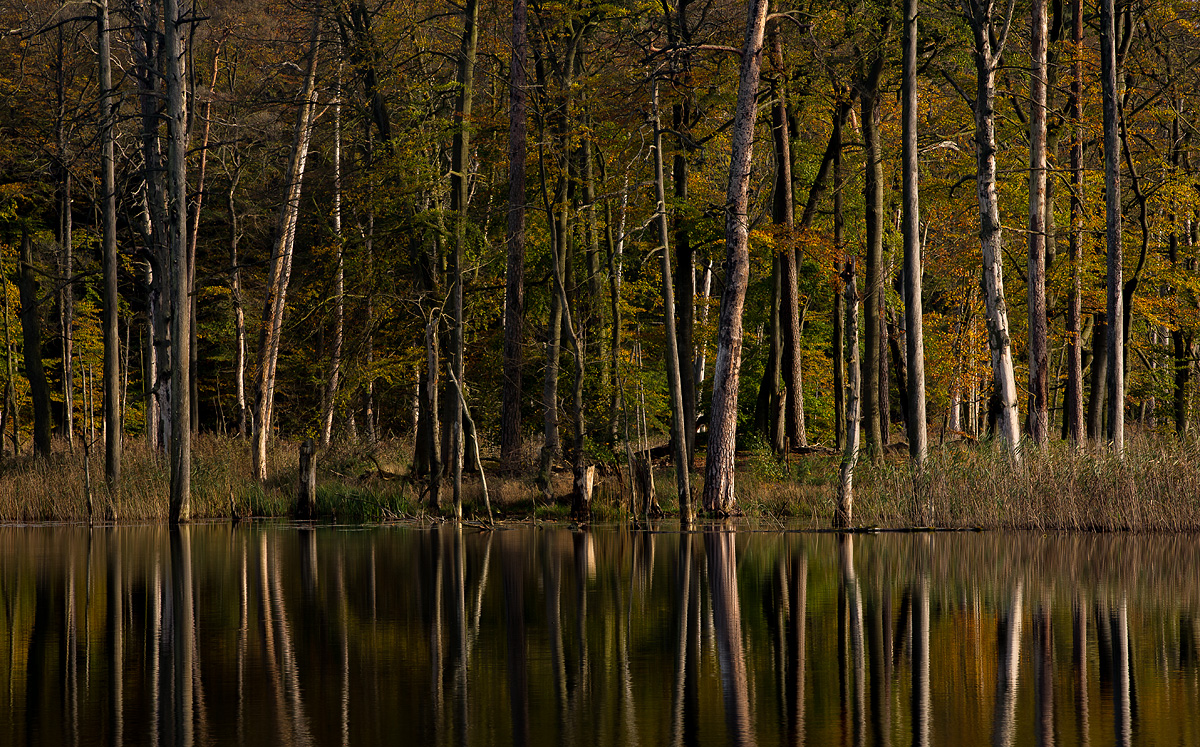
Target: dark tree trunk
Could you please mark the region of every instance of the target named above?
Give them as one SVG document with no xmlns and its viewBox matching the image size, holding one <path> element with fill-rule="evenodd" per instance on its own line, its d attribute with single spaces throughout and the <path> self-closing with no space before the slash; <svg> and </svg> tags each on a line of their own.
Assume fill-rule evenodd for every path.
<svg viewBox="0 0 1200 747">
<path fill-rule="evenodd" d="M 1047 193 L 1047 156 L 1046 87 L 1048 26 L 1046 0 L 1033 0 L 1031 12 L 1030 132 L 1029 213 L 1028 255 L 1027 267 L 1030 392 L 1028 428 L 1032 440 L 1043 450 L 1048 449 L 1049 437 L 1048 405 L 1049 399 L 1049 360 L 1045 276 L 1046 263 Z"/>
<path fill-rule="evenodd" d="M 22 231 L 19 288 L 21 303 L 21 317 L 23 339 L 24 367 L 29 384 L 33 410 L 34 432 L 34 453 L 39 456 L 49 456 L 51 452 L 51 439 L 52 417 L 49 388 L 42 361 L 40 318 L 38 307 L 38 285 L 33 265 L 33 245 L 27 229 Z"/>
<path fill-rule="evenodd" d="M 1107 258 L 1107 344 L 1108 434 L 1115 453 L 1123 458 L 1124 443 L 1124 345 L 1123 253 L 1121 239 L 1121 207 L 1119 167 L 1120 147 L 1118 132 L 1119 121 L 1114 0 L 1101 0 L 1101 68 L 1104 132 Z"/>
<path fill-rule="evenodd" d="M 1067 309 L 1066 330 L 1068 348 L 1066 396 L 1064 406 L 1064 417 L 1068 438 L 1077 445 L 1085 436 L 1083 405 L 1083 345 L 1081 325 L 1083 204 L 1083 122 L 1082 99 L 1083 77 L 1083 1 L 1077 0 L 1074 5 L 1072 78 L 1070 104 L 1072 133 L 1071 138 L 1071 187 L 1069 252 L 1070 256 L 1071 280 Z"/>
</svg>

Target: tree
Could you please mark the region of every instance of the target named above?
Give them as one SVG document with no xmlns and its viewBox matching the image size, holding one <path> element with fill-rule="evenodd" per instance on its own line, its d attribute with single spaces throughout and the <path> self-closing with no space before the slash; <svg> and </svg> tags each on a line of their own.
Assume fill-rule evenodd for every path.
<svg viewBox="0 0 1200 747">
<path fill-rule="evenodd" d="M 300 208 L 300 200 L 317 100 L 316 85 L 320 19 L 319 6 L 314 6 L 310 33 L 308 62 L 300 94 L 300 102 L 284 182 L 285 198 L 281 205 L 270 259 L 266 298 L 264 302 L 254 383 L 254 421 L 252 452 L 252 467 L 255 479 L 263 483 L 267 477 L 266 466 L 267 446 L 271 431 L 276 374 L 288 288 L 291 275 L 296 231 Z"/>
<path fill-rule="evenodd" d="M 109 491 L 115 494 L 120 482 L 123 429 L 120 404 L 120 343 L 118 333 L 118 272 L 114 118 L 115 103 L 113 97 L 108 0 L 101 0 L 97 10 L 97 31 L 98 81 L 100 89 L 99 120 L 101 159 L 101 175 L 100 196 L 101 204 L 104 288 L 103 297 L 104 307 L 103 330 L 104 355 L 103 368 L 105 439 L 105 474 Z M 69 346 L 65 346 L 66 355 L 70 355 Z M 72 409 L 69 401 L 66 409 Z"/>
<path fill-rule="evenodd" d="M 22 227 L 19 281 L 19 289 L 21 304 L 20 317 L 23 336 L 23 351 L 25 372 L 30 385 L 30 396 L 33 408 L 34 442 L 34 453 L 38 456 L 45 457 L 51 454 L 51 442 L 50 437 L 52 418 L 49 387 L 43 367 L 38 288 L 33 262 L 33 243 L 27 227 Z"/>
<path fill-rule="evenodd" d="M 903 141 L 902 145 L 903 171 L 903 195 L 904 289 L 908 380 L 908 404 L 907 432 L 910 455 L 918 472 L 923 469 L 927 454 L 922 287 L 922 264 L 920 234 L 918 145 L 917 140 L 918 109 L 917 84 L 917 0 L 904 0 L 903 74 Z"/>
<path fill-rule="evenodd" d="M 1106 243 L 1107 253 L 1107 362 L 1108 430 L 1114 452 L 1120 457 L 1124 457 L 1124 351 L 1123 256 L 1121 232 L 1120 161 L 1119 121 L 1114 0 L 1101 0 L 1101 75 L 1104 131 Z"/>
<path fill-rule="evenodd" d="M 174 312 L 171 316 L 171 404 L 170 467 L 171 481 L 169 518 L 172 525 L 190 521 L 191 439 L 189 389 L 190 296 L 191 291 L 186 234 L 188 205 L 186 171 L 187 129 L 184 25 L 179 22 L 185 17 L 178 0 L 164 0 L 164 80 L 167 102 L 166 114 L 168 137 L 167 172 L 168 214 L 167 233 L 170 252 L 171 306 Z"/>
<path fill-rule="evenodd" d="M 995 79 L 1011 24 L 1013 8 L 1012 2 L 997 28 L 993 0 L 965 0 L 964 13 L 973 35 L 973 52 L 976 70 L 976 96 L 970 102 L 974 115 L 977 171 L 976 184 L 980 214 L 980 239 L 982 248 L 985 301 L 987 312 L 988 337 L 993 373 L 994 396 L 998 409 L 996 426 L 998 435 L 1007 445 L 1014 458 L 1019 458 L 1020 446 L 1016 388 L 1003 275 L 1002 236 L 996 180 Z"/>
<path fill-rule="evenodd" d="M 1073 10 L 1072 39 L 1072 77 L 1070 98 L 1071 138 L 1070 168 L 1071 172 L 1070 228 L 1069 245 L 1071 282 L 1067 304 L 1066 328 L 1067 342 L 1067 377 L 1064 419 L 1070 440 L 1077 445 L 1085 438 L 1083 403 L 1083 383 L 1081 315 L 1083 207 L 1083 33 L 1083 0 L 1076 0 Z"/>
<path fill-rule="evenodd" d="M 509 186 L 506 240 L 507 254 L 504 321 L 504 370 L 501 421 L 501 462 L 511 468 L 521 448 L 521 411 L 525 292 L 524 281 L 526 197 L 525 192 L 525 163 L 527 152 L 526 94 L 527 24 L 527 0 L 513 0 L 511 41 L 512 51 L 509 86 L 509 138 L 508 142 Z"/>
<path fill-rule="evenodd" d="M 730 168 L 725 211 L 726 276 L 718 328 L 717 354 L 713 375 L 713 389 L 703 499 L 705 511 L 728 512 L 737 503 L 734 490 L 737 406 L 742 344 L 742 317 L 749 271 L 749 229 L 748 198 L 756 114 L 755 110 L 763 50 L 763 39 L 769 0 L 748 0 L 747 21 L 740 66 L 737 102 L 732 128 Z"/>
<path fill-rule="evenodd" d="M 1046 92 L 1048 20 L 1045 0 L 1033 0 L 1031 7 L 1030 126 L 1029 222 L 1027 271 L 1028 299 L 1030 401 L 1028 416 L 1030 437 L 1043 450 L 1048 449 L 1049 429 L 1048 415 L 1049 385 L 1049 361 L 1045 279 L 1047 212 L 1047 151 Z"/>
</svg>

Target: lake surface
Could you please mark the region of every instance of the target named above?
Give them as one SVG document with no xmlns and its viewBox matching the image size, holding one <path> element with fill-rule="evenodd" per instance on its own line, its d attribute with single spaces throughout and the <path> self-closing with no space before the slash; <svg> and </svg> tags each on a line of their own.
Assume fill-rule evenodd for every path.
<svg viewBox="0 0 1200 747">
<path fill-rule="evenodd" d="M 356 528 L 248 524 L 192 526 L 173 533 L 161 527 L 2 527 L 0 533 L 0 744 L 98 744 L 411 744 L 444 745 L 889 744 L 1200 744 L 1200 541 L 1194 536 L 1000 533 L 838 535 L 711 527 L 683 535 L 669 525 L 647 532 L 624 527 L 516 527 L 490 532 L 448 525 Z"/>
</svg>

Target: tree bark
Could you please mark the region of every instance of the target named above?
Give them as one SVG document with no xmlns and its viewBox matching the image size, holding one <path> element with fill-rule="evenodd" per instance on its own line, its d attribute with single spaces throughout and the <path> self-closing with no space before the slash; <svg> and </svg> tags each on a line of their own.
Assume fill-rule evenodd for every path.
<svg viewBox="0 0 1200 747">
<path fill-rule="evenodd" d="M 839 470 L 839 483 L 834 525 L 842 528 L 849 527 L 852 521 L 853 503 L 853 476 L 859 454 L 860 426 L 860 354 L 858 340 L 858 298 L 854 256 L 847 256 L 843 273 L 846 341 L 846 351 L 848 379 L 845 418 L 847 429 L 842 459 Z M 839 349 L 837 355 L 844 355 Z"/>
<path fill-rule="evenodd" d="M 678 501 L 681 520 L 688 523 L 691 519 L 690 463 L 686 431 L 686 421 L 681 380 L 681 365 L 676 327 L 674 291 L 669 242 L 670 230 L 666 204 L 665 181 L 662 147 L 662 132 L 659 112 L 658 79 L 652 81 L 652 100 L 655 180 L 660 246 L 668 386 L 672 418 L 671 422 L 672 456 L 675 463 Z"/>
<path fill-rule="evenodd" d="M 334 136 L 333 159 L 334 174 L 333 195 L 333 237 L 335 245 L 334 294 L 334 322 L 333 337 L 330 354 L 330 368 L 326 386 L 321 436 L 321 448 L 328 448 L 331 442 L 339 386 L 344 338 L 344 319 L 345 315 L 344 242 L 342 231 L 342 208 L 343 186 L 341 162 L 342 140 L 342 129 L 341 68 L 339 64 L 334 106 Z"/>
<path fill-rule="evenodd" d="M 1114 452 L 1120 457 L 1124 457 L 1124 357 L 1123 334 L 1124 325 L 1123 280 L 1123 253 L 1121 239 L 1121 206 L 1119 164 L 1120 156 L 1120 143 L 1118 133 L 1117 69 L 1114 0 L 1101 0 L 1101 73 L 1104 132 L 1107 268 L 1107 360 L 1108 433 Z"/>
<path fill-rule="evenodd" d="M 504 320 L 504 371 L 500 433 L 502 465 L 512 469 L 521 452 L 521 413 L 524 315 L 525 311 L 524 284 L 526 196 L 525 191 L 525 169 L 527 129 L 526 118 L 527 0 L 513 0 L 511 43 L 512 47 L 509 87 L 509 139 L 508 143 L 509 181 L 507 229 L 506 233 L 507 263 Z"/>
<path fill-rule="evenodd" d="M 968 22 L 973 33 L 976 71 L 976 98 L 973 103 L 977 165 L 976 182 L 980 211 L 980 233 L 989 344 L 994 381 L 994 395 L 998 406 L 996 422 L 997 435 L 1004 441 L 1014 458 L 1020 458 L 1020 440 L 1017 397 L 1006 301 L 1004 297 L 1002 239 L 996 178 L 995 100 L 995 78 L 1011 18 L 1012 6 L 1000 32 L 995 50 L 991 44 L 996 32 L 992 16 L 992 0 L 967 0 L 965 7 Z"/>
<path fill-rule="evenodd" d="M 319 45 L 320 11 L 314 7 L 310 38 L 310 48 L 284 184 L 285 198 L 281 206 L 269 264 L 266 299 L 264 303 L 254 382 L 254 423 L 252 453 L 252 467 L 255 479 L 263 483 L 267 477 L 267 447 L 270 437 L 277 362 L 280 348 L 287 292 L 290 278 L 301 191 L 306 165 L 316 104 L 316 76 Z"/>
<path fill-rule="evenodd" d="M 801 344 L 801 325 L 798 290 L 798 258 L 792 240 L 794 213 L 789 127 L 784 80 L 785 75 L 781 35 L 776 23 L 771 25 L 769 36 L 771 60 L 775 75 L 772 81 L 772 125 L 775 161 L 775 181 L 773 191 L 772 219 L 775 224 L 786 227 L 780 251 L 782 275 L 781 318 L 783 333 L 783 379 L 786 392 L 786 436 L 792 450 L 808 447 L 805 425 Z"/>
<path fill-rule="evenodd" d="M 465 387 L 464 366 L 463 303 L 463 269 L 467 239 L 469 188 L 470 133 L 475 61 L 478 42 L 478 0 L 467 0 L 464 9 L 458 75 L 458 102 L 456 107 L 451 169 L 451 209 L 455 214 L 455 239 L 451 301 L 453 333 L 451 359 L 456 386 Z M 453 503 L 456 519 L 462 516 L 461 494 L 463 462 L 463 398 L 454 397 L 450 405 L 452 437 L 451 451 Z"/>
<path fill-rule="evenodd" d="M 45 457 L 50 455 L 52 418 L 49 386 L 46 377 L 42 360 L 40 317 L 38 306 L 38 286 L 33 265 L 33 245 L 27 229 L 22 229 L 19 290 L 21 303 L 21 318 L 25 372 L 30 385 L 30 394 L 33 410 L 34 438 L 34 453 L 38 456 Z"/>
<path fill-rule="evenodd" d="M 1048 403 L 1049 399 L 1049 361 L 1045 279 L 1046 259 L 1047 200 L 1047 135 L 1046 108 L 1047 42 L 1048 28 L 1046 0 L 1033 0 L 1031 8 L 1030 129 L 1029 220 L 1027 269 L 1030 397 L 1028 421 L 1030 437 L 1043 452 L 1049 445 Z"/>
<path fill-rule="evenodd" d="M 1068 350 L 1066 398 L 1064 404 L 1064 417 L 1067 427 L 1068 436 L 1073 444 L 1079 444 L 1085 436 L 1083 414 L 1083 381 L 1081 321 L 1082 311 L 1083 186 L 1083 0 L 1074 2 L 1072 82 L 1070 100 L 1071 122 L 1071 188 L 1069 249 L 1071 273 L 1071 283 L 1067 307 L 1066 330 Z"/>
<path fill-rule="evenodd" d="M 879 109 L 877 99 L 879 72 L 873 75 L 867 74 L 860 90 L 862 129 L 866 159 L 864 183 L 866 238 L 866 272 L 864 294 L 864 340 L 862 389 L 865 394 L 865 409 L 867 449 L 873 461 L 877 463 L 882 459 L 885 440 L 884 433 L 889 414 L 883 410 L 880 394 L 880 361 L 886 361 L 886 352 L 882 345 L 883 331 L 880 311 L 884 292 L 883 277 L 883 180 L 882 157 L 879 130 Z M 882 53 L 876 56 L 874 68 L 882 69 Z"/>
<path fill-rule="evenodd" d="M 108 0 L 101 0 L 98 9 L 98 45 L 100 101 L 99 123 L 101 159 L 100 169 L 101 173 L 100 195 L 102 220 L 103 310 L 103 368 L 106 483 L 111 494 L 115 495 L 120 482 L 122 434 L 120 399 L 120 343 L 118 333 L 118 272 L 114 126 L 115 102 L 112 97 L 111 49 Z M 64 336 L 64 372 L 69 369 L 70 348 Z M 69 411 L 72 407 L 73 394 L 64 405 Z"/>
<path fill-rule="evenodd" d="M 903 90 L 903 131 L 902 135 L 903 183 L 903 222 L 905 313 L 907 360 L 907 417 L 906 422 L 910 456 L 917 471 L 923 470 L 928 448 L 927 441 L 923 332 L 922 277 L 919 200 L 919 184 L 917 66 L 917 0 L 905 0 L 904 9 Z"/>
<path fill-rule="evenodd" d="M 187 149 L 186 74 L 185 67 L 186 47 L 184 27 L 179 23 L 186 13 L 177 0 L 163 0 L 166 109 L 168 139 L 167 173 L 168 187 L 168 244 L 170 252 L 171 305 L 175 312 L 171 315 L 171 424 L 170 447 L 171 483 L 169 521 L 173 526 L 190 520 L 191 441 L 189 375 L 190 312 L 191 280 L 188 270 L 186 153 Z"/>
<path fill-rule="evenodd" d="M 846 392 L 845 321 L 844 297 L 841 289 L 835 281 L 833 305 L 833 330 L 832 334 L 835 425 L 835 447 L 840 450 L 845 448 L 847 426 L 845 400 Z M 842 169 L 842 136 L 843 122 L 835 109 L 831 144 L 834 148 L 834 234 L 835 270 L 840 274 L 842 267 L 841 258 L 845 255 L 843 200 L 844 183 Z"/>
<path fill-rule="evenodd" d="M 727 512 L 737 503 L 734 488 L 737 406 L 742 343 L 742 317 L 749 271 L 749 237 L 748 194 L 752 159 L 756 101 L 759 83 L 768 0 L 748 0 L 747 23 L 740 66 L 737 104 L 733 123 L 729 182 L 727 191 L 725 232 L 726 254 L 726 275 L 718 331 L 718 343 L 713 382 L 713 389 L 703 501 L 706 511 Z"/>
</svg>

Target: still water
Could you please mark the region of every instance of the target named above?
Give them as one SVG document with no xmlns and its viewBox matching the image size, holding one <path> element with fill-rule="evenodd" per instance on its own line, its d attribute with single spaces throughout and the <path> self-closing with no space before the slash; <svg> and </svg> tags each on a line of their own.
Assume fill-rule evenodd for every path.
<svg viewBox="0 0 1200 747">
<path fill-rule="evenodd" d="M 714 527 L 683 535 L 670 525 L 647 532 L 624 527 L 515 527 L 489 532 L 447 525 L 356 528 L 255 525 L 197 525 L 174 533 L 160 527 L 0 527 L 0 744 L 322 744 L 522 744 L 551 745 L 780 744 L 845 745 L 1200 744 L 1200 544 L 1195 536 L 998 533 L 840 535 Z"/>
</svg>

